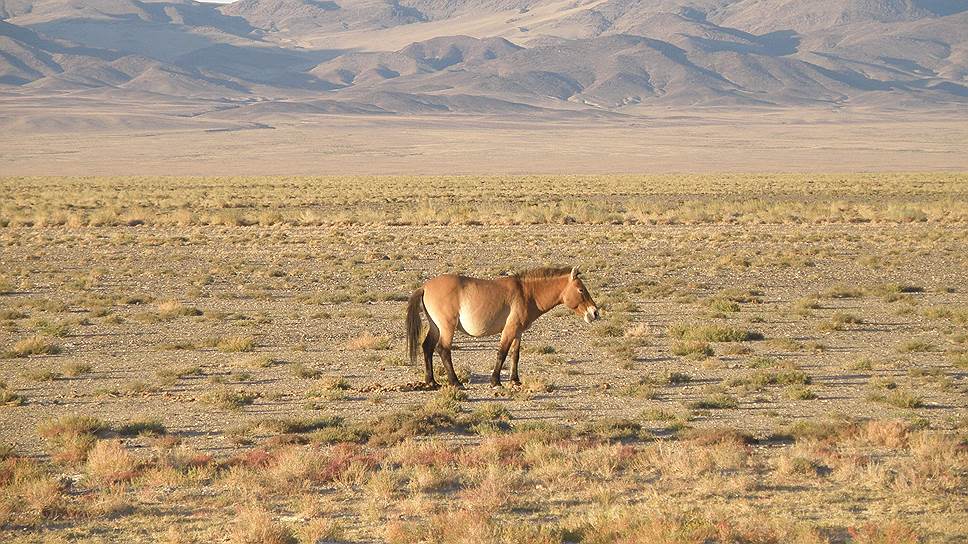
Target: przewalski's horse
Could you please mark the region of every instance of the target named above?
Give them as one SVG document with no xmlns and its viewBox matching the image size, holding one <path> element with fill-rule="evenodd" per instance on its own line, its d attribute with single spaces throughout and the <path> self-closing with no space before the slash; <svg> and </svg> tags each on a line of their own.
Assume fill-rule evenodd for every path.
<svg viewBox="0 0 968 544">
<path fill-rule="evenodd" d="M 427 387 L 438 388 L 433 372 L 433 352 L 438 351 L 445 366 L 449 383 L 458 387 L 462 385 L 455 373 L 451 357 L 452 344 L 455 331 L 461 330 L 474 337 L 501 334 L 496 364 L 491 377 L 491 384 L 499 387 L 501 370 L 508 353 L 512 352 L 511 383 L 520 385 L 518 370 L 521 336 L 537 318 L 562 303 L 590 323 L 600 317 L 599 310 L 579 276 L 579 269 L 575 268 L 542 268 L 525 271 L 512 276 L 486 280 L 456 275 L 440 275 L 428 281 L 411 295 L 408 306 L 406 327 L 409 354 L 412 363 L 416 363 L 420 347 L 421 322 L 420 311 L 422 306 L 429 321 L 429 331 L 422 343 L 425 365 L 425 382 Z"/>
</svg>

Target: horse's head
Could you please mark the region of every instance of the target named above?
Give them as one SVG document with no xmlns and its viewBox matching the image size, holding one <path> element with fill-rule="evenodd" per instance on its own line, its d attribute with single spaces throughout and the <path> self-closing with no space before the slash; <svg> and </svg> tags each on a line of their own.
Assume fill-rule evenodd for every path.
<svg viewBox="0 0 968 544">
<path fill-rule="evenodd" d="M 579 316 L 583 317 L 588 324 L 600 318 L 599 310 L 579 276 L 579 272 L 578 267 L 574 267 L 571 272 L 569 281 L 562 294 L 562 302 Z"/>
</svg>

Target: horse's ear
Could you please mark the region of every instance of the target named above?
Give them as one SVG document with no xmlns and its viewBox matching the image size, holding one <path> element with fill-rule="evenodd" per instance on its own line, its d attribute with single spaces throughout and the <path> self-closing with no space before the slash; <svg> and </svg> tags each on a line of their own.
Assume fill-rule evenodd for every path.
<svg viewBox="0 0 968 544">
<path fill-rule="evenodd" d="M 570 277 L 573 280 L 577 279 L 579 275 L 579 268 L 580 267 L 576 266 L 572 268 Z"/>
</svg>

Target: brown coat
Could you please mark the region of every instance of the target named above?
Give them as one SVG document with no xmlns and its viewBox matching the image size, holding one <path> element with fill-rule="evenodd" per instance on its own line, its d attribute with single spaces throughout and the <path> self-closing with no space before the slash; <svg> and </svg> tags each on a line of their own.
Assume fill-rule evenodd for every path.
<svg viewBox="0 0 968 544">
<path fill-rule="evenodd" d="M 415 362 L 419 352 L 420 319 L 419 312 L 422 306 L 428 319 L 429 331 L 422 344 L 425 361 L 425 382 L 428 387 L 438 387 L 433 375 L 432 360 L 434 350 L 439 352 L 446 368 L 449 384 L 462 386 L 453 370 L 451 351 L 454 333 L 459 329 L 472 336 L 501 335 L 496 366 L 492 375 L 492 385 L 500 385 L 500 373 L 508 353 L 512 350 L 511 382 L 520 384 L 517 368 L 521 336 L 536 319 L 559 304 L 565 304 L 589 323 L 599 317 L 599 311 L 580 278 L 577 267 L 572 269 L 558 268 L 546 268 L 531 270 L 511 276 L 492 279 L 481 279 L 450 274 L 438 276 L 428 281 L 411 296 L 407 315 L 407 336 L 411 359 Z"/>
</svg>

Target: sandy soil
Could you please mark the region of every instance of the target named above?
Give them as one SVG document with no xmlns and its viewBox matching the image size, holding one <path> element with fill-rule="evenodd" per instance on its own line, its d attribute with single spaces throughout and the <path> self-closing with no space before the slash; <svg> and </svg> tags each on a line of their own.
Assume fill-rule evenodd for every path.
<svg viewBox="0 0 968 544">
<path fill-rule="evenodd" d="M 6 175 L 250 175 L 530 173 L 805 172 L 968 170 L 968 126 L 959 113 L 947 112 L 894 115 L 887 119 L 877 113 L 814 111 L 792 112 L 644 112 L 639 116 L 577 117 L 571 119 L 522 117 L 514 120 L 497 117 L 457 115 L 428 117 L 397 116 L 279 115 L 248 118 L 236 112 L 229 116 L 189 105 L 158 108 L 149 104 L 105 107 L 96 101 L 62 103 L 13 96 L 0 98 L 0 169 Z"/>
</svg>

